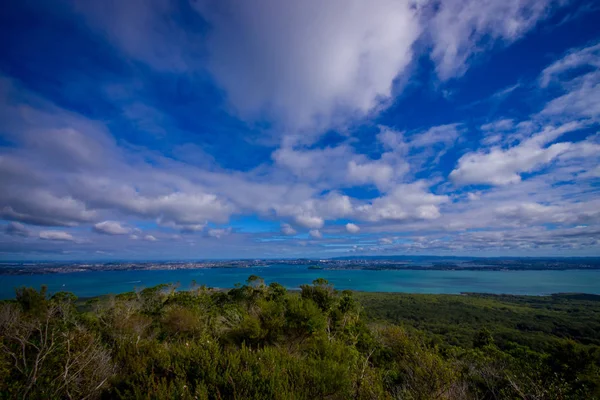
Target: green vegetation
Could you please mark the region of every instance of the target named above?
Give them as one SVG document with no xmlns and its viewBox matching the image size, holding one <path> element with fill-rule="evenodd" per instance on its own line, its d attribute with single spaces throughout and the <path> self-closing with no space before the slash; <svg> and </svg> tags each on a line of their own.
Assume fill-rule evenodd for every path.
<svg viewBox="0 0 600 400">
<path fill-rule="evenodd" d="M 70 293 L 58 293 L 49 297 L 45 289 L 18 288 L 15 300 L 0 303 L 0 398 L 65 399 L 78 398 L 211 399 L 600 399 L 600 302 L 597 297 L 560 295 L 549 297 L 420 295 L 338 292 L 323 278 L 301 287 L 301 292 L 289 292 L 276 282 L 266 286 L 261 277 L 251 276 L 246 283 L 224 293 L 200 286 L 188 291 L 177 291 L 175 285 L 162 285 L 127 294 L 79 301 Z"/>
</svg>

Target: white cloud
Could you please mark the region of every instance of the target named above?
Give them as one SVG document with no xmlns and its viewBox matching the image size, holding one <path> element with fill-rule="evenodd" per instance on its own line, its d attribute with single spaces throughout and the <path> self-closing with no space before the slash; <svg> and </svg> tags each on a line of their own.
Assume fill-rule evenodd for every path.
<svg viewBox="0 0 600 400">
<path fill-rule="evenodd" d="M 207 233 L 209 235 L 207 236 L 213 237 L 219 239 L 230 234 L 231 232 L 231 228 L 228 228 L 224 229 L 209 229 Z"/>
<path fill-rule="evenodd" d="M 556 116 L 562 119 L 567 119 L 575 117 L 583 117 L 598 118 L 600 115 L 600 71 L 588 74 L 574 81 L 567 90 L 567 93 L 550 101 L 542 111 L 542 115 Z"/>
<path fill-rule="evenodd" d="M 94 225 L 94 231 L 98 233 L 106 234 L 111 235 L 122 235 L 130 233 L 132 229 L 122 226 L 118 221 L 104 221 Z"/>
<path fill-rule="evenodd" d="M 312 229 L 314 230 L 310 230 L 309 233 L 310 236 L 315 239 L 321 239 L 323 237 L 321 232 L 317 229 Z"/>
<path fill-rule="evenodd" d="M 353 223 L 347 223 L 345 226 L 346 230 L 350 233 L 355 234 L 359 232 L 360 231 L 360 227 L 357 225 Z"/>
<path fill-rule="evenodd" d="M 480 194 L 475 192 L 469 192 L 467 195 L 468 200 L 471 201 L 476 201 L 480 199 Z"/>
<path fill-rule="evenodd" d="M 85 195 L 94 201 L 106 206 L 117 208 L 144 217 L 154 217 L 162 224 L 172 224 L 185 228 L 189 226 L 193 229 L 209 221 L 226 222 L 234 209 L 232 204 L 214 194 L 190 191 L 186 192 L 175 192 L 159 195 L 140 195 L 132 186 L 119 184 L 114 188 L 115 182 L 89 180 L 81 183 L 87 190 Z"/>
<path fill-rule="evenodd" d="M 290 236 L 296 235 L 297 231 L 289 224 L 284 223 L 282 224 L 281 225 L 281 230 L 283 234 Z"/>
<path fill-rule="evenodd" d="M 206 224 L 186 224 L 182 225 L 173 223 L 166 223 L 162 222 L 161 225 L 163 226 L 175 228 L 180 228 L 182 233 L 191 233 L 203 231 L 206 226 Z"/>
<path fill-rule="evenodd" d="M 323 227 L 324 223 L 324 222 L 323 218 L 317 216 L 311 215 L 302 214 L 301 215 L 297 215 L 294 219 L 296 223 L 306 228 L 318 228 L 316 229 Z"/>
<path fill-rule="evenodd" d="M 460 124 L 455 123 L 445 125 L 435 126 L 421 133 L 414 135 L 410 138 L 410 145 L 414 147 L 429 147 L 438 144 L 442 144 L 448 146 L 454 143 L 458 139 L 460 131 Z"/>
<path fill-rule="evenodd" d="M 194 45 L 194 40 L 199 41 L 200 37 L 194 36 L 193 32 L 183 30 L 179 25 L 170 20 L 176 11 L 176 3 L 166 0 L 129 0 L 124 2 L 116 0 L 109 0 L 100 2 L 73 2 L 76 10 L 83 14 L 91 25 L 104 33 L 111 41 L 119 46 L 129 57 L 146 62 L 160 70 L 179 72 L 187 70 L 190 66 L 191 59 L 188 53 L 190 47 Z"/>
<path fill-rule="evenodd" d="M 407 145 L 404 139 L 404 133 L 396 131 L 386 126 L 379 126 L 380 131 L 377 135 L 377 140 L 381 143 L 388 149 L 394 151 L 399 151 L 401 152 L 407 149 Z"/>
<path fill-rule="evenodd" d="M 336 147 L 328 147 L 321 149 L 313 149 L 309 150 L 284 146 L 276 150 L 272 155 L 273 160 L 280 166 L 285 167 L 297 177 L 306 181 L 322 181 L 330 178 L 339 180 L 343 172 L 343 167 L 349 158 L 353 157 L 351 148 L 345 145 L 341 145 Z"/>
<path fill-rule="evenodd" d="M 517 230 L 464 232 L 446 237 L 442 240 L 438 237 L 428 237 L 414 238 L 413 242 L 405 241 L 394 245 L 389 249 L 394 252 L 401 251 L 431 252 L 435 251 L 450 254 L 479 254 L 483 251 L 495 250 L 495 254 L 502 255 L 508 252 L 527 256 L 535 252 L 547 255 L 563 256 L 572 250 L 592 247 L 597 248 L 599 231 L 595 228 L 588 227 L 555 229 L 549 230 L 538 227 L 523 227 Z"/>
<path fill-rule="evenodd" d="M 362 184 L 374 182 L 378 188 L 385 189 L 390 183 L 394 176 L 394 170 L 392 166 L 382 161 L 366 162 L 359 164 L 355 161 L 350 161 L 348 164 L 348 177 L 351 182 Z"/>
<path fill-rule="evenodd" d="M 18 222 L 10 222 L 9 224 L 4 227 L 4 232 L 9 235 L 13 236 L 28 237 L 31 235 L 31 231 L 26 227 L 22 224 Z"/>
<path fill-rule="evenodd" d="M 428 191 L 424 181 L 418 181 L 411 184 L 398 185 L 395 189 L 385 196 L 377 198 L 368 204 L 357 207 L 356 213 L 356 217 L 364 220 L 376 222 L 387 221 L 402 221 L 414 219 L 435 219 L 440 216 L 439 205 L 448 201 L 448 197 L 443 195 L 437 195 Z"/>
<path fill-rule="evenodd" d="M 54 194 L 44 189 L 40 189 L 26 185 L 16 185 L 5 186 L 3 191 L 0 192 L 0 217 L 10 220 L 18 221 L 34 225 L 49 226 L 73 226 L 84 222 L 88 222 L 96 217 L 96 212 L 88 209 L 83 202 L 70 196 L 62 196 Z"/>
<path fill-rule="evenodd" d="M 265 110 L 287 127 L 293 129 L 330 126 L 339 113 L 354 113 L 363 114 L 376 107 L 381 100 L 391 96 L 393 79 L 405 69 L 412 59 L 412 45 L 421 33 L 415 10 L 410 1 L 378 0 L 369 3 L 338 0 L 324 2 L 315 0 L 286 3 L 270 0 L 261 0 L 251 3 L 203 0 L 194 4 L 212 26 L 209 36 L 209 49 L 210 69 L 217 80 L 225 89 L 231 102 L 241 115 L 255 117 Z"/>
<path fill-rule="evenodd" d="M 541 116 L 549 116 L 562 120 L 583 117 L 597 119 L 600 115 L 600 43 L 591 46 L 570 51 L 562 58 L 556 61 L 544 69 L 540 75 L 539 80 L 540 87 L 545 88 L 549 86 L 558 87 L 564 91 L 562 95 L 557 97 L 548 103 L 541 112 Z"/>
<path fill-rule="evenodd" d="M 546 87 L 553 82 L 561 82 L 565 80 L 564 74 L 574 69 L 584 66 L 592 67 L 595 69 L 600 69 L 600 43 L 597 44 L 568 52 L 564 57 L 556 61 L 544 69 L 540 75 L 539 81 L 541 87 Z M 570 76 L 568 80 L 573 79 Z"/>
<path fill-rule="evenodd" d="M 515 128 L 515 122 L 511 119 L 501 119 L 480 126 L 480 130 L 485 134 L 481 141 L 482 145 L 487 146 L 502 144 L 508 139 L 513 137 L 512 133 L 514 132 Z"/>
<path fill-rule="evenodd" d="M 439 7 L 430 22 L 428 32 L 431 36 L 433 46 L 431 57 L 436 64 L 436 69 L 439 77 L 444 80 L 462 75 L 468 68 L 468 63 L 475 54 L 493 46 L 496 42 L 505 43 L 510 43 L 520 38 L 536 25 L 538 21 L 548 16 L 560 1 L 546 0 L 515 0 L 493 1 L 465 0 L 445 0 L 441 2 L 430 2 L 432 8 Z"/>
<path fill-rule="evenodd" d="M 456 143 L 464 143 L 459 135 L 473 124 L 453 124 L 402 131 L 383 126 L 366 154 L 359 154 L 363 142 L 349 136 L 336 146 L 323 148 L 285 140 L 266 162 L 250 171 L 225 170 L 213 161 L 200 164 L 164 156 L 114 141 L 105 127 L 46 103 L 20 89 L 18 97 L 5 96 L 0 86 L 0 116 L 7 129 L 0 134 L 15 145 L 0 154 L 0 187 L 0 211 L 2 219 L 11 220 L 0 239 L 0 252 L 16 242 L 33 250 L 52 248 L 51 243 L 17 237 L 39 237 L 48 240 L 62 240 L 61 248 L 85 246 L 90 252 L 116 246 L 123 237 L 95 236 L 93 243 L 60 231 L 32 231 L 21 223 L 54 226 L 84 225 L 80 235 L 91 235 L 90 228 L 130 236 L 129 250 L 138 254 L 172 250 L 175 256 L 182 246 L 225 255 L 235 247 L 268 256 L 322 254 L 349 248 L 357 242 L 353 235 L 322 237 L 322 228 L 331 221 L 353 220 L 344 227 L 350 233 L 367 232 L 372 241 L 396 250 L 433 251 L 519 246 L 560 246 L 559 237 L 574 248 L 592 241 L 595 230 L 567 231 L 571 224 L 600 224 L 600 207 L 594 185 L 599 173 L 600 136 L 589 135 L 579 142 L 554 143 L 565 133 L 594 124 L 581 120 L 559 125 L 560 119 L 589 118 L 595 116 L 595 75 L 586 66 L 578 76 L 569 66 L 548 71 L 548 86 L 562 94 L 529 121 L 502 119 L 482 125 L 463 140 L 474 146 L 477 142 L 473 134 L 484 133 L 483 148 L 472 150 L 461 158 L 450 176 L 456 184 L 483 183 L 493 186 L 466 194 L 442 178 L 432 159 Z M 214 223 L 223 224 L 234 214 L 282 221 L 281 232 L 292 237 L 302 230 L 320 242 L 281 237 L 279 232 L 257 234 L 238 232 L 223 240 L 199 240 L 196 234 L 175 241 L 172 229 L 191 232 L 205 231 L 205 236 L 219 238 L 231 233 L 231 229 L 206 229 Z M 159 224 L 151 236 L 114 221 L 148 220 Z M 555 236 L 543 231 L 546 223 L 556 224 L 566 232 Z M 360 191 L 361 196 L 350 197 L 357 185 L 374 184 L 377 190 Z M 477 234 L 466 231 L 470 228 L 485 228 L 486 232 Z M 519 236 L 510 230 L 522 230 L 535 228 Z M 420 176 L 428 176 L 428 180 L 414 182 Z M 370 249 L 362 244 L 355 249 Z"/>
<path fill-rule="evenodd" d="M 492 133 L 501 132 L 505 132 L 514 129 L 514 121 L 511 119 L 502 119 L 481 125 L 480 129 L 485 132 L 494 132 Z"/>
<path fill-rule="evenodd" d="M 42 239 L 46 240 L 61 241 L 69 241 L 73 242 L 77 240 L 70 234 L 70 233 L 62 231 L 40 231 L 38 236 Z"/>
<path fill-rule="evenodd" d="M 343 0 L 286 2 L 259 0 L 248 4 L 229 0 L 199 0 L 190 4 L 209 25 L 207 30 L 186 29 L 181 23 L 183 13 L 189 13 L 187 6 L 165 0 L 119 2 L 110 0 L 100 3 L 76 2 L 75 9 L 83 14 L 91 26 L 101 32 L 131 58 L 145 62 L 160 71 L 178 72 L 208 69 L 225 92 L 233 107 L 242 117 L 253 120 L 269 119 L 283 126 L 285 134 L 303 132 L 299 137 L 321 133 L 326 129 L 378 110 L 395 95 L 395 80 L 401 77 L 415 58 L 414 50 L 430 51 L 440 77 L 444 80 L 464 74 L 473 55 L 500 44 L 507 44 L 519 39 L 566 0 L 516 0 L 494 1 L 460 0 L 383 0 L 347 2 Z M 430 48 L 415 45 L 422 37 L 429 40 Z M 141 112 L 143 122 L 149 114 L 152 121 L 153 113 L 144 108 Z M 132 119 L 139 120 L 140 110 L 134 109 Z"/>
<path fill-rule="evenodd" d="M 529 224 L 537 222 L 546 223 L 552 222 L 557 223 L 561 223 L 566 222 L 574 216 L 567 212 L 560 207 L 556 206 L 549 206 L 537 203 L 529 202 L 520 202 L 515 204 L 506 204 L 499 207 L 494 210 L 495 214 L 501 218 L 510 218 L 524 224 Z"/>
<path fill-rule="evenodd" d="M 355 155 L 347 164 L 347 179 L 349 183 L 358 184 L 368 184 L 373 183 L 381 192 L 386 192 L 393 188 L 396 184 L 402 182 L 412 168 L 414 173 L 424 166 L 436 164 L 440 157 L 444 155 L 446 151 L 454 145 L 463 129 L 459 123 L 434 126 L 426 130 L 414 132 L 410 135 L 404 132 L 397 132 L 385 126 L 379 126 L 380 131 L 377 135 L 377 139 L 387 151 L 381 154 L 380 158 L 376 160 L 369 160 L 363 156 Z M 431 161 L 434 156 L 435 160 Z"/>
<path fill-rule="evenodd" d="M 336 192 L 332 192 L 320 198 L 306 200 L 299 203 L 291 203 L 275 206 L 276 214 L 282 217 L 292 217 L 296 224 L 305 228 L 314 229 L 319 229 L 323 227 L 326 219 L 335 219 L 344 217 L 350 215 L 353 211 L 353 207 L 349 197 Z"/>
<path fill-rule="evenodd" d="M 459 184 L 478 184 L 505 185 L 521 181 L 521 173 L 533 171 L 549 163 L 568 150 L 571 144 L 570 142 L 557 143 L 544 147 L 562 134 L 582 128 L 582 124 L 575 122 L 571 122 L 558 127 L 546 127 L 540 132 L 528 139 L 523 141 L 518 145 L 505 150 L 497 146 L 486 152 L 480 151 L 466 154 L 459 159 L 457 168 L 450 173 L 450 179 Z"/>
</svg>

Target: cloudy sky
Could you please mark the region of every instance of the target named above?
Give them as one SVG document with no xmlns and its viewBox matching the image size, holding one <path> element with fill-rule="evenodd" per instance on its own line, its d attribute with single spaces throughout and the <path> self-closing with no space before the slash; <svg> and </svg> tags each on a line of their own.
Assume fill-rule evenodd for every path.
<svg viewBox="0 0 600 400">
<path fill-rule="evenodd" d="M 42 1 L 8 1 L 0 14 L 0 199 L 0 258 L 6 260 L 41 259 L 182 259 L 268 257 L 322 257 L 399 254 L 570 256 L 600 254 L 600 5 L 592 0 L 300 0 L 128 0 L 46 0 Z"/>
</svg>

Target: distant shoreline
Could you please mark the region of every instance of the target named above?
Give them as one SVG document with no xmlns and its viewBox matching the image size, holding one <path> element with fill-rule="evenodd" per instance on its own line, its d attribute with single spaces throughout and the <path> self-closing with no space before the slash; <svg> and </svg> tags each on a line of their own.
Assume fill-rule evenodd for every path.
<svg viewBox="0 0 600 400">
<path fill-rule="evenodd" d="M 326 271 L 341 270 L 365 270 L 398 271 L 408 270 L 431 271 L 544 271 L 553 270 L 557 271 L 576 270 L 600 270 L 600 259 L 596 258 L 575 259 L 547 258 L 525 259 L 521 258 L 501 259 L 483 258 L 479 259 L 467 258 L 458 258 L 448 261 L 442 257 L 436 258 L 416 257 L 412 259 L 400 260 L 396 259 L 364 258 L 313 260 L 304 259 L 254 260 L 203 261 L 199 262 L 130 262 L 50 263 L 5 263 L 0 266 L 0 275 L 37 275 L 75 273 L 80 272 L 178 270 L 212 269 L 223 268 L 229 269 L 266 268 L 276 265 L 284 265 L 292 267 L 304 267 L 310 270 L 322 270 Z"/>
</svg>

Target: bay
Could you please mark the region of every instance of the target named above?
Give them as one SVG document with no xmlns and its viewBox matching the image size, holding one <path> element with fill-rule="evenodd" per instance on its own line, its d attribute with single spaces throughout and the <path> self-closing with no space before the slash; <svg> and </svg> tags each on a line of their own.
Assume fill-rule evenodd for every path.
<svg viewBox="0 0 600 400">
<path fill-rule="evenodd" d="M 131 291 L 137 288 L 151 287 L 163 283 L 180 283 L 180 289 L 188 289 L 192 282 L 218 288 L 231 288 L 237 283 L 242 283 L 252 274 L 262 276 L 267 283 L 278 282 L 290 289 L 297 289 L 302 284 L 307 284 L 320 277 L 327 279 L 338 289 L 348 289 L 360 291 L 453 294 L 468 292 L 529 295 L 544 295 L 562 292 L 570 292 L 600 294 L 600 270 L 579 270 L 496 271 L 384 270 L 312 270 L 302 266 L 281 264 L 264 267 L 242 268 L 219 268 L 164 270 L 120 271 L 104 271 L 22 275 L 0 275 L 0 299 L 14 298 L 14 289 L 19 286 L 27 286 L 39 288 L 43 284 L 48 286 L 49 292 L 70 291 L 80 297 L 87 297 Z"/>
</svg>

